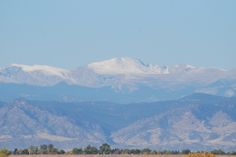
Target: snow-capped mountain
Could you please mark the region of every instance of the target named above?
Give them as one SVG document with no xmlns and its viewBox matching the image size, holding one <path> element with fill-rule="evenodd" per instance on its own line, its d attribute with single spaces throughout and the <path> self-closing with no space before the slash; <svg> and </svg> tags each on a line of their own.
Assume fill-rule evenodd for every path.
<svg viewBox="0 0 236 157">
<path fill-rule="evenodd" d="M 156 75 L 161 74 L 168 74 L 168 69 L 165 67 L 161 67 L 157 65 L 148 65 L 144 64 L 141 60 L 137 59 L 125 58 L 114 58 L 112 59 L 99 62 L 92 63 L 88 65 L 88 68 L 94 71 L 99 74 L 106 75 L 148 75 L 152 74 Z"/>
<path fill-rule="evenodd" d="M 188 82 L 193 81 L 207 83 L 216 81 L 220 79 L 236 79 L 236 71 L 213 68 L 197 67 L 190 65 L 163 66 L 148 64 L 144 64 L 141 60 L 137 59 L 127 58 L 114 58 L 108 60 L 97 62 L 91 63 L 86 66 L 80 67 L 74 70 L 68 70 L 60 68 L 53 67 L 45 65 L 31 65 L 13 64 L 7 67 L 0 69 L 0 82 L 17 83 L 21 83 L 28 84 L 45 86 L 50 85 L 54 85 L 60 82 L 65 82 L 69 84 L 78 84 L 84 86 L 108 85 L 110 85 L 111 82 L 107 81 L 112 78 L 112 82 L 116 82 L 119 80 L 119 82 L 123 82 L 125 84 L 130 81 L 139 82 L 144 82 L 149 83 L 154 81 L 154 80 L 170 82 Z"/>
<path fill-rule="evenodd" d="M 31 65 L 33 66 L 18 64 L 14 64 L 10 65 L 13 67 L 17 67 L 26 72 L 40 72 L 44 73 L 48 75 L 56 75 L 61 77 L 65 77 L 65 74 L 69 72 L 68 71 L 64 69 L 60 68 L 57 68 L 45 65 Z"/>
<path fill-rule="evenodd" d="M 53 67 L 45 65 L 31 65 L 33 66 L 18 64 L 13 64 L 9 66 L 1 69 L 0 70 L 0 80 L 1 82 L 12 83 L 26 84 L 44 86 L 50 85 L 54 85 L 60 82 L 64 81 L 69 82 L 67 83 L 72 82 L 72 78 L 70 76 L 70 72 L 71 71 L 60 68 Z"/>
<path fill-rule="evenodd" d="M 0 84 L 9 83 L 20 85 L 25 85 L 41 87 L 54 87 L 49 90 L 44 89 L 46 93 L 55 87 L 55 89 L 62 86 L 56 86 L 62 82 L 68 85 L 67 91 L 68 89 L 74 87 L 69 91 L 77 91 L 71 94 L 71 93 L 61 89 L 59 91 L 49 93 L 51 94 L 58 93 L 57 97 L 66 97 L 72 99 L 91 100 L 90 94 L 86 91 L 92 91 L 100 98 L 95 100 L 114 101 L 113 98 L 130 100 L 131 97 L 136 97 L 131 101 L 148 101 L 172 99 L 182 97 L 197 92 L 226 96 L 234 96 L 236 92 L 236 69 L 230 70 L 217 68 L 199 67 L 186 64 L 182 64 L 171 66 L 163 66 L 148 64 L 144 64 L 140 59 L 124 58 L 114 58 L 108 60 L 96 62 L 71 70 L 53 67 L 45 65 L 31 65 L 13 64 L 7 67 L 0 69 Z M 223 86 L 216 83 L 218 81 L 230 81 L 231 83 Z M 22 90 L 23 93 L 17 93 L 17 95 L 31 95 L 33 92 Z M 38 96 L 42 94 L 41 91 L 34 94 Z M 107 92 L 112 100 L 108 99 Z M 85 97 L 84 93 L 88 93 Z"/>
</svg>

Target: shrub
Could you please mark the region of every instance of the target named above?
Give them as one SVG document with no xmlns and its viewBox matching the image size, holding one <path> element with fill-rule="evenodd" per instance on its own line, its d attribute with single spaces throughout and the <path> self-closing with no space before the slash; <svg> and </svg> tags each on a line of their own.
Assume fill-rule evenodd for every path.
<svg viewBox="0 0 236 157">
<path fill-rule="evenodd" d="M 0 157 L 6 157 L 10 154 L 8 150 L 6 149 L 0 149 Z"/>
</svg>

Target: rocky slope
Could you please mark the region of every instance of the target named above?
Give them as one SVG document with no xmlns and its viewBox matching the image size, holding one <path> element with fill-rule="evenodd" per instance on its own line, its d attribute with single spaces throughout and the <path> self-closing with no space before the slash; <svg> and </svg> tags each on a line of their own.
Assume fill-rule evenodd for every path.
<svg viewBox="0 0 236 157">
<path fill-rule="evenodd" d="M 230 98 L 214 96 L 202 94 L 195 94 L 178 100 L 147 103 L 120 104 L 105 102 L 92 102 L 70 103 L 57 102 L 17 100 L 11 103 L 3 103 L 0 107 L 0 147 L 21 147 L 46 143 L 52 143 L 59 147 L 68 148 L 79 146 L 84 146 L 88 144 L 98 145 L 104 142 L 108 142 L 114 146 L 121 147 L 138 147 L 142 148 L 146 147 L 162 149 L 212 149 L 221 148 L 227 150 L 232 150 L 236 148 L 236 100 L 234 97 Z"/>
</svg>

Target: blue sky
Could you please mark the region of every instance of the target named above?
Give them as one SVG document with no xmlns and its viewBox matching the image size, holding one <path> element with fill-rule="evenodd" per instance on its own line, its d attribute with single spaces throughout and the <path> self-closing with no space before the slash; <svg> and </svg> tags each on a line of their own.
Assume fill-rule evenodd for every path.
<svg viewBox="0 0 236 157">
<path fill-rule="evenodd" d="M 41 0 L 37 1 L 27 0 L 0 0 L 0 66 L 6 66 L 12 63 L 31 64 L 44 64 L 68 68 L 74 68 L 92 62 L 117 57 L 130 57 L 142 59 L 146 63 L 154 63 L 162 65 L 184 64 L 182 63 L 205 66 L 228 68 L 236 68 L 236 0 L 230 0 L 152 0 L 105 0 L 80 0 Z"/>
</svg>

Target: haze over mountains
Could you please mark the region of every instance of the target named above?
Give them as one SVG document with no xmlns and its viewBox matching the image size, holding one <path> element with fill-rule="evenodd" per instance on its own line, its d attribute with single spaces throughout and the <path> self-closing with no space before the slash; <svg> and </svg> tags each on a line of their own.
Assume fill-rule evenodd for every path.
<svg viewBox="0 0 236 157">
<path fill-rule="evenodd" d="M 16 147 L 20 148 L 32 145 L 48 144 L 51 143 L 59 147 L 66 149 L 80 146 L 93 145 L 98 146 L 105 142 L 109 143 L 114 147 L 144 148 L 181 150 L 184 149 L 201 150 L 222 149 L 226 151 L 235 150 L 236 146 L 236 99 L 202 94 L 195 94 L 178 100 L 159 102 L 145 103 L 120 104 L 105 102 L 91 102 L 69 103 L 42 101 L 28 101 L 19 99 L 10 103 L 2 103 L 0 107 L 0 147 L 6 147 L 12 149 Z"/>
<path fill-rule="evenodd" d="M 197 67 L 190 65 L 186 65 L 164 66 L 145 64 L 141 61 L 137 59 L 125 58 L 114 58 L 109 60 L 92 63 L 74 70 L 69 70 L 42 65 L 28 65 L 12 64 L 11 66 L 0 69 L 0 90 L 4 90 L 6 94 L 5 99 L 7 101 L 13 98 L 24 97 L 28 99 L 49 100 L 45 97 L 49 95 L 56 100 L 60 99 L 60 101 L 96 101 L 129 102 L 152 101 L 174 99 L 198 92 L 216 95 L 227 96 L 234 96 L 236 88 L 236 70 L 232 69 L 228 70 L 224 69 L 201 67 Z M 91 92 L 94 97 L 91 98 Z"/>
<path fill-rule="evenodd" d="M 91 144 L 96 146 L 106 142 L 118 147 L 165 149 L 214 149 L 219 148 L 227 150 L 236 150 L 236 100 L 235 96 L 236 88 L 236 70 L 201 67 L 189 65 L 162 66 L 145 64 L 138 59 L 124 58 L 114 58 L 109 60 L 92 63 L 74 70 L 70 70 L 42 65 L 26 65 L 14 64 L 0 69 L 0 147 L 12 148 L 51 143 L 61 148 L 69 148 Z"/>
</svg>

